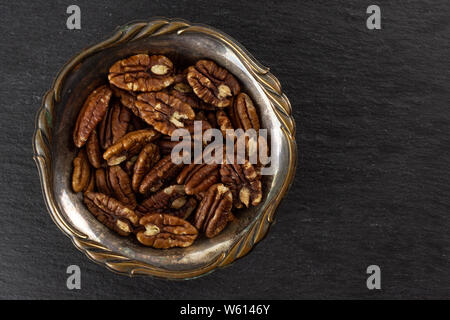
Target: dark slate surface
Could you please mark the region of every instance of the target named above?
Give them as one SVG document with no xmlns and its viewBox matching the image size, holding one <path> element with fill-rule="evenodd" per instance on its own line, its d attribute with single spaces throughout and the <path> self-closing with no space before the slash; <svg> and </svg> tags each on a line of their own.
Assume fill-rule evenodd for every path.
<svg viewBox="0 0 450 320">
<path fill-rule="evenodd" d="M 449 298 L 450 192 L 450 118 L 449 69 L 450 5 L 448 1 L 377 1 L 382 10 L 382 31 L 370 31 L 365 28 L 366 8 L 372 1 L 256 1 L 252 5 L 244 1 L 123 1 L 120 5 L 102 1 L 0 1 L 1 78 L 0 89 L 0 186 L 0 298 L 71 298 L 189 299 L 230 298 L 283 299 L 314 298 Z M 299 163 L 295 182 L 278 211 L 277 220 L 266 239 L 247 256 L 229 267 L 197 280 L 178 282 L 118 276 L 89 261 L 56 227 L 47 213 L 41 193 L 37 171 L 32 159 L 31 141 L 35 113 L 55 74 L 68 59 L 82 49 L 110 35 L 116 26 L 135 19 L 144 19 L 152 16 L 171 16 L 212 25 L 237 39 L 279 78 L 292 104 L 297 124 Z M 378 264 L 382 270 L 382 291 L 368 291 L 365 284 L 367 265 Z M 66 30 L 66 7 L 75 2 L 82 10 L 82 31 Z M 66 266 L 78 264 L 82 271 L 82 289 L 77 291 L 66 290 Z"/>
</svg>

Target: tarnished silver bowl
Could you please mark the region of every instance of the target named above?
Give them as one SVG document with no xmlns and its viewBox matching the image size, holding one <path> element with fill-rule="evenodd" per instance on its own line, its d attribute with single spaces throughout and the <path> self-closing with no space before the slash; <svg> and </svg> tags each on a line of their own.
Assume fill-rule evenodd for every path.
<svg viewBox="0 0 450 320">
<path fill-rule="evenodd" d="M 294 177 L 296 162 L 295 124 L 291 114 L 291 107 L 276 78 L 250 55 L 239 43 L 224 33 L 207 26 L 189 23 L 184 20 L 157 18 L 146 22 L 134 22 L 120 27 L 112 37 L 84 50 L 69 61 L 60 71 L 51 88 L 43 98 L 43 103 L 37 114 L 35 132 L 33 139 L 34 156 L 39 172 L 45 201 L 52 219 L 63 232 L 71 238 L 76 247 L 93 260 L 116 272 L 131 275 L 141 274 L 174 279 L 184 279 L 198 277 L 226 265 L 243 256 L 267 233 L 277 207 L 288 189 Z M 159 250 L 141 246 L 127 238 L 118 236 L 96 220 L 85 207 L 80 194 L 75 194 L 71 188 L 72 161 L 76 151 L 72 141 L 72 132 L 76 117 L 89 92 L 106 80 L 108 68 L 116 61 L 130 55 L 149 52 L 165 54 L 175 60 L 179 59 L 186 63 L 192 63 L 201 58 L 209 58 L 223 66 L 236 76 L 258 106 L 261 117 L 262 127 L 267 128 L 272 142 L 271 157 L 276 166 L 273 176 L 263 176 L 264 199 L 259 206 L 238 212 L 236 219 L 218 236 L 212 239 L 200 238 L 190 248 Z"/>
</svg>

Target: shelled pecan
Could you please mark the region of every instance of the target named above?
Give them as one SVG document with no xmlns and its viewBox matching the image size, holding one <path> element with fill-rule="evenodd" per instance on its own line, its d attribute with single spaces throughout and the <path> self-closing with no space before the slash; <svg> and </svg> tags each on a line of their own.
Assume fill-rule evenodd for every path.
<svg viewBox="0 0 450 320">
<path fill-rule="evenodd" d="M 246 159 L 244 164 L 229 164 L 226 160 L 221 166 L 220 172 L 221 176 L 221 180 L 225 185 L 229 187 L 233 194 L 233 203 L 236 208 L 242 208 L 244 204 L 248 208 L 250 205 L 255 206 L 261 202 L 262 196 L 262 186 L 259 175 L 252 164 Z"/>
<path fill-rule="evenodd" d="M 223 136 L 226 137 L 230 135 L 232 133 L 227 133 L 227 130 L 234 130 L 234 128 L 227 114 L 223 110 L 219 110 L 216 112 L 216 116 L 217 124 L 222 133 Z"/>
<path fill-rule="evenodd" d="M 111 96 L 112 92 L 105 84 L 92 91 L 85 101 L 84 105 L 78 115 L 73 134 L 74 143 L 76 147 L 81 148 L 87 141 L 91 133 L 106 114 Z"/>
<path fill-rule="evenodd" d="M 154 55 L 150 56 L 146 54 L 138 54 L 119 61 L 112 65 L 109 71 L 108 79 L 112 85 L 125 90 L 134 91 L 141 91 L 145 92 L 162 90 L 172 84 L 174 80 L 173 73 L 173 64 L 167 57 L 160 55 Z"/>
<path fill-rule="evenodd" d="M 112 190 L 108 175 L 108 169 L 104 168 L 100 168 L 95 171 L 95 180 L 97 191 L 104 194 L 109 196 L 113 194 L 113 190 Z"/>
<path fill-rule="evenodd" d="M 139 94 L 135 103 L 135 110 L 133 110 L 139 117 L 152 126 L 159 132 L 170 136 L 174 130 L 178 128 L 183 128 L 186 120 L 195 120 L 195 113 L 189 104 L 185 103 L 179 99 L 172 95 L 170 95 L 164 92 L 159 92 L 153 93 L 147 93 Z"/>
<path fill-rule="evenodd" d="M 195 215 L 194 226 L 199 230 L 205 233 L 206 237 L 211 238 L 217 235 L 225 228 L 229 221 L 233 221 L 234 217 L 231 211 L 233 203 L 233 197 L 229 188 L 220 183 L 211 186 L 200 203 Z"/>
<path fill-rule="evenodd" d="M 96 169 L 101 167 L 103 161 L 99 143 L 98 135 L 97 134 L 97 130 L 93 130 L 88 139 L 86 145 L 86 151 L 90 164 Z"/>
<path fill-rule="evenodd" d="M 137 203 L 136 201 L 136 197 L 132 189 L 131 184 L 130 178 L 128 175 L 119 165 L 109 167 L 108 172 L 108 179 L 115 198 L 125 205 L 133 209 L 135 208 Z"/>
<path fill-rule="evenodd" d="M 234 119 L 234 124 L 235 128 L 241 128 L 245 130 L 253 129 L 258 132 L 260 128 L 260 124 L 258 114 L 253 102 L 249 96 L 245 93 L 241 92 L 235 99 L 232 106 Z"/>
<path fill-rule="evenodd" d="M 137 208 L 140 214 L 155 213 L 167 213 L 185 219 L 187 219 L 196 207 L 198 202 L 192 197 L 186 195 L 183 185 L 172 185 L 154 194 L 142 202 Z"/>
<path fill-rule="evenodd" d="M 219 66 L 215 62 L 208 60 L 199 60 L 195 65 L 188 68 L 187 80 L 196 95 L 205 102 L 213 105 L 217 107 L 226 107 L 230 105 L 232 100 L 231 98 L 240 92 L 240 86 L 236 79 L 225 69 Z"/>
<path fill-rule="evenodd" d="M 135 192 L 138 192 L 141 181 L 151 168 L 158 162 L 160 158 L 159 147 L 151 142 L 145 146 L 141 151 L 137 157 L 136 161 L 133 168 L 132 183 L 132 187 Z"/>
<path fill-rule="evenodd" d="M 73 163 L 72 186 L 73 192 L 83 192 L 88 190 L 91 182 L 91 169 L 87 155 L 84 148 L 80 149 L 76 157 L 74 158 Z"/>
<path fill-rule="evenodd" d="M 183 163 L 177 164 L 171 161 L 171 155 L 167 155 L 159 161 L 155 165 L 144 177 L 139 188 L 139 193 L 146 195 L 151 192 L 155 192 L 162 188 L 166 184 L 175 178 L 184 165 Z"/>
<path fill-rule="evenodd" d="M 115 143 L 127 133 L 130 124 L 131 118 L 131 114 L 128 108 L 121 105 L 121 103 L 116 100 L 112 102 L 111 101 L 111 105 L 106 115 L 103 119 L 99 126 L 99 138 L 101 147 L 105 150 Z"/>
<path fill-rule="evenodd" d="M 185 220 L 172 215 L 161 213 L 147 215 L 141 218 L 139 222 L 145 229 L 145 231 L 139 231 L 136 236 L 139 242 L 144 245 L 154 247 L 154 248 L 165 249 L 176 247 L 188 247 L 194 242 L 198 235 L 198 231 L 190 223 Z"/>
<path fill-rule="evenodd" d="M 104 194 L 93 192 L 88 192 L 84 194 L 84 202 L 89 210 L 98 220 L 109 228 L 124 236 L 129 235 L 133 230 L 133 226 L 138 226 L 138 215 L 131 209 L 115 199 Z"/>
<path fill-rule="evenodd" d="M 173 95 L 184 102 L 190 105 L 193 109 L 210 110 L 215 110 L 215 107 L 211 105 L 206 103 L 202 100 L 197 97 L 190 86 L 187 81 L 186 75 L 188 74 L 186 69 L 184 73 L 175 77 L 175 81 L 173 87 L 170 89 L 169 94 Z"/>
<path fill-rule="evenodd" d="M 159 134 L 155 131 L 151 129 L 144 129 L 142 130 L 135 131 L 128 133 L 111 146 L 104 152 L 103 157 L 107 161 L 110 166 L 119 164 L 131 157 L 139 153 L 143 146 L 155 140 L 159 137 Z"/>
<path fill-rule="evenodd" d="M 208 190 L 210 186 L 216 183 L 220 180 L 219 169 L 219 164 L 198 164 L 192 163 L 183 168 L 177 178 L 177 184 L 185 184 L 185 190 L 186 194 L 191 195 L 199 194 Z"/>
</svg>

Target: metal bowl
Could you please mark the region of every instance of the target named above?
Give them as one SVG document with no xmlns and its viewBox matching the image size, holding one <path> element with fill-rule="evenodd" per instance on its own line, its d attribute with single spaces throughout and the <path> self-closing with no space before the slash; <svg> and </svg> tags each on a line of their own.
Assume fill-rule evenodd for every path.
<svg viewBox="0 0 450 320">
<path fill-rule="evenodd" d="M 33 139 L 34 156 L 39 172 L 44 196 L 50 215 L 59 228 L 72 239 L 73 243 L 91 259 L 118 273 L 133 275 L 139 274 L 174 279 L 194 278 L 208 273 L 219 267 L 225 266 L 246 254 L 267 232 L 276 209 L 293 180 L 296 164 L 295 124 L 291 114 L 291 107 L 276 78 L 250 55 L 239 43 L 224 33 L 207 26 L 189 23 L 183 20 L 158 18 L 145 22 L 134 22 L 120 27 L 114 35 L 106 40 L 84 50 L 69 61 L 60 71 L 51 88 L 43 98 L 43 103 L 37 114 L 35 131 Z M 188 65 L 201 58 L 209 58 L 224 66 L 239 79 L 245 91 L 252 97 L 259 109 L 263 128 L 269 129 L 272 145 L 271 154 L 272 162 L 276 164 L 274 175 L 263 177 L 264 198 L 259 206 L 238 212 L 236 220 L 228 225 L 222 233 L 213 239 L 199 238 L 190 248 L 158 250 L 141 246 L 130 238 L 120 237 L 98 222 L 82 203 L 82 195 L 73 193 L 71 185 L 72 160 L 76 152 L 72 139 L 72 132 L 76 117 L 89 92 L 105 81 L 108 69 L 117 60 L 133 54 L 150 52 L 168 55 L 176 64 Z"/>
</svg>

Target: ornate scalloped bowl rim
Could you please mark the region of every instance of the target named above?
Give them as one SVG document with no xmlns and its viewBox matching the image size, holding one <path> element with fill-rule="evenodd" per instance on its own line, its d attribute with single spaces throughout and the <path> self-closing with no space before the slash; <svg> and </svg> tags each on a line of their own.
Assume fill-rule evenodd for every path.
<svg viewBox="0 0 450 320">
<path fill-rule="evenodd" d="M 273 220 L 274 214 L 281 200 L 289 188 L 294 178 L 297 160 L 297 152 L 295 138 L 295 123 L 291 113 L 291 106 L 286 96 L 282 93 L 279 81 L 270 73 L 268 68 L 263 66 L 254 58 L 236 41 L 229 36 L 211 27 L 199 24 L 192 24 L 182 19 L 153 18 L 146 22 L 140 21 L 132 22 L 118 28 L 114 35 L 99 43 L 84 50 L 66 63 L 56 77 L 51 88 L 45 95 L 41 106 L 36 117 L 33 141 L 34 159 L 38 167 L 44 199 L 50 215 L 55 223 L 72 241 L 76 247 L 96 263 L 104 265 L 110 270 L 117 273 L 131 276 L 138 275 L 148 275 L 160 278 L 173 279 L 186 279 L 195 278 L 210 273 L 218 267 L 223 267 L 248 253 L 254 245 L 265 236 Z M 212 37 L 230 47 L 239 58 L 267 96 L 276 115 L 281 124 L 281 130 L 288 143 L 289 166 L 286 178 L 278 194 L 274 200 L 250 225 L 247 232 L 239 240 L 235 242 L 227 252 L 220 255 L 208 264 L 196 269 L 183 271 L 177 271 L 167 270 L 144 263 L 113 252 L 100 243 L 91 240 L 68 222 L 61 213 L 59 206 L 53 196 L 50 176 L 52 163 L 50 149 L 51 134 L 54 108 L 54 103 L 59 102 L 62 85 L 66 76 L 80 63 L 91 54 L 112 46 L 146 37 L 151 37 L 171 33 L 183 34 L 187 32 L 201 33 Z"/>
</svg>

